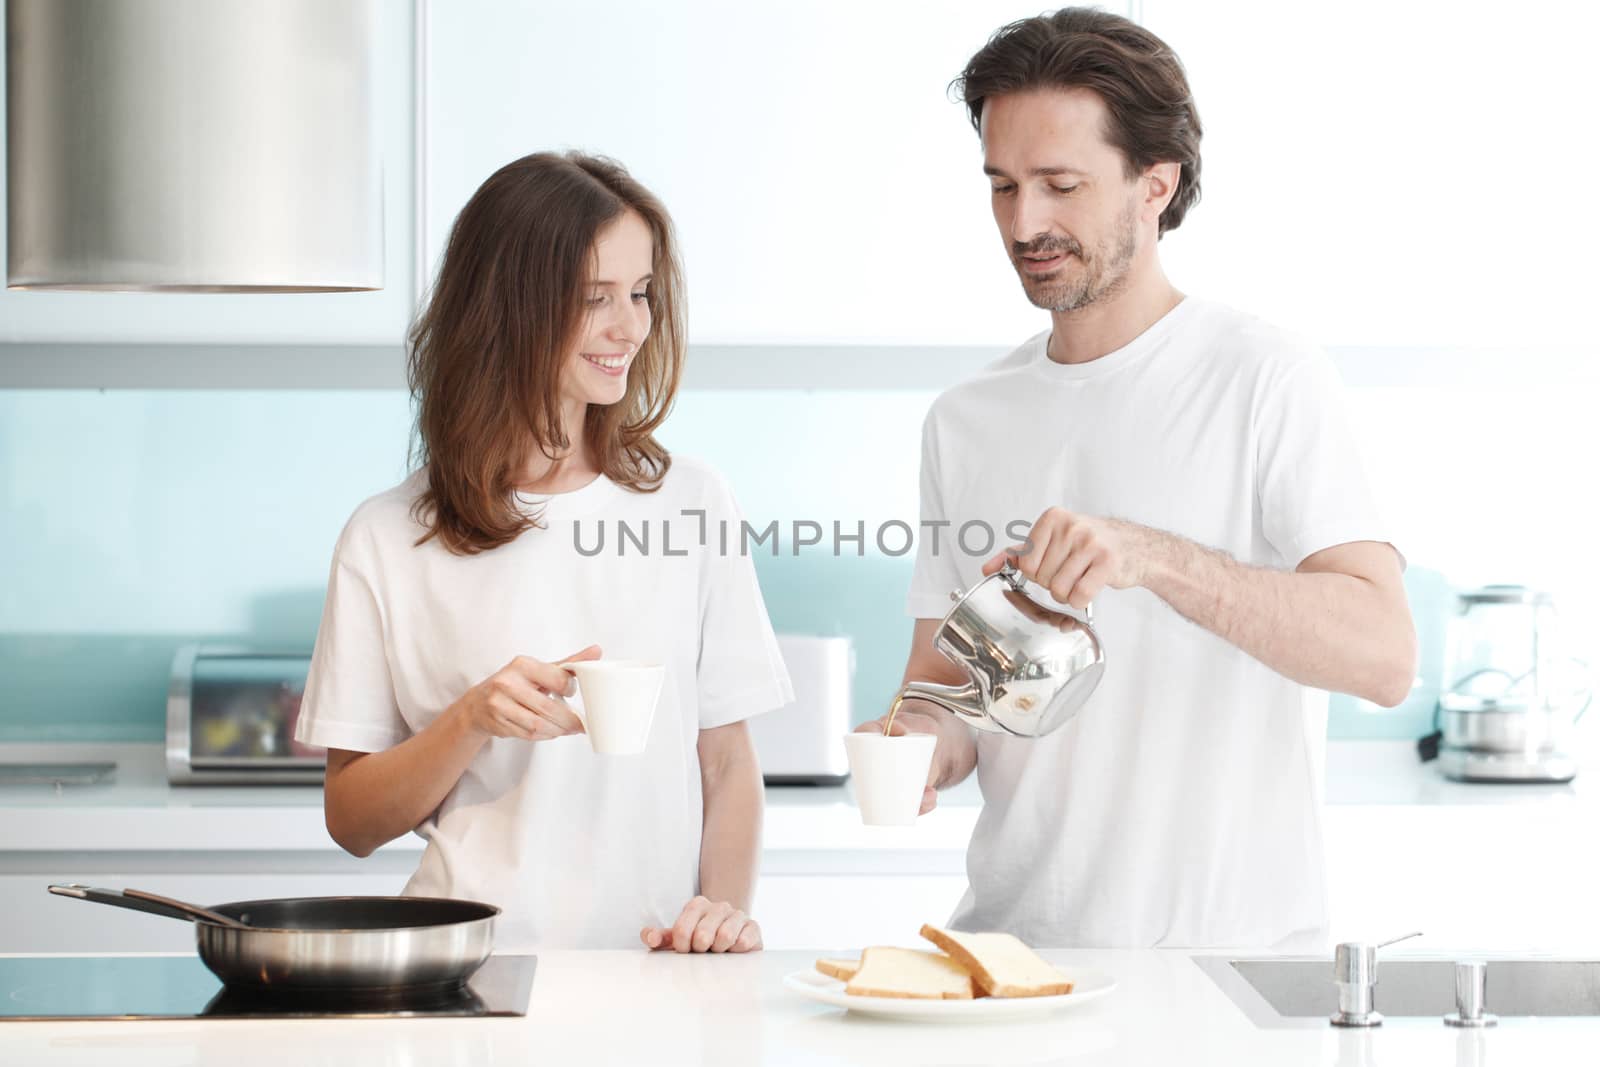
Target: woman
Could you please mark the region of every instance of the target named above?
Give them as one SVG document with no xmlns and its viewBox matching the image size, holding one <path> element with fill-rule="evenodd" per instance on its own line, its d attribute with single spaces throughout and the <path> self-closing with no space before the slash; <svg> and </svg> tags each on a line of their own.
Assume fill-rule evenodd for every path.
<svg viewBox="0 0 1600 1067">
<path fill-rule="evenodd" d="M 703 533 L 742 521 L 723 479 L 704 465 L 669 455 L 653 436 L 672 405 L 684 354 L 683 298 L 671 224 L 661 204 L 617 164 L 588 156 L 537 153 L 505 166 L 482 185 L 456 219 L 430 302 L 411 334 L 410 379 L 416 407 L 420 468 L 402 484 L 361 504 L 338 540 L 297 738 L 329 749 L 325 797 L 329 834 L 358 857 L 413 829 L 429 843 L 406 894 L 476 899 L 501 906 L 500 946 L 619 947 L 631 943 L 683 951 L 745 951 L 762 947 L 759 926 L 747 916 L 755 877 L 762 807 L 761 775 L 743 719 L 793 699 L 749 558 Z M 595 755 L 567 698 L 575 694 L 561 661 L 601 657 L 662 661 L 667 673 L 643 756 Z"/>
</svg>

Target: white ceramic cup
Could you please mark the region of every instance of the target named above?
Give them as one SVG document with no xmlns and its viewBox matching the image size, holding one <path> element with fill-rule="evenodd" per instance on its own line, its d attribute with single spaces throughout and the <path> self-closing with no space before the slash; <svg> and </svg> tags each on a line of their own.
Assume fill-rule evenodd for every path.
<svg viewBox="0 0 1600 1067">
<path fill-rule="evenodd" d="M 865 825 L 906 826 L 916 821 L 937 741 L 933 734 L 909 733 L 893 736 L 867 732 L 846 734 L 844 738 L 856 801 Z"/>
<path fill-rule="evenodd" d="M 592 750 L 597 753 L 612 755 L 638 754 L 645 750 L 665 671 L 663 665 L 654 661 L 602 659 L 561 664 L 577 678 L 581 706 L 574 704 L 573 710 L 583 722 Z"/>
</svg>

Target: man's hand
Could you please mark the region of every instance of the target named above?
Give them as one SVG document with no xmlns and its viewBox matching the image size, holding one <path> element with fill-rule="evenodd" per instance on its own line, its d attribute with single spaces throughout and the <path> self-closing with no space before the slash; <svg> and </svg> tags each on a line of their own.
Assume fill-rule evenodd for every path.
<svg viewBox="0 0 1600 1067">
<path fill-rule="evenodd" d="M 646 927 L 641 932 L 641 941 L 652 950 L 669 950 L 681 953 L 730 952 L 740 953 L 758 950 L 763 947 L 760 929 L 755 921 L 729 903 L 712 901 L 703 896 L 698 896 L 687 902 L 673 926 L 664 928 Z"/>
<path fill-rule="evenodd" d="M 891 736 L 902 736 L 908 733 L 924 733 L 939 736 L 938 722 L 930 711 L 919 710 L 912 705 L 915 701 L 905 701 L 895 714 L 892 727 L 889 732 Z M 935 784 L 939 777 L 941 768 L 936 744 L 935 756 L 930 762 L 929 776 L 923 794 L 918 814 L 926 814 L 936 806 L 937 796 Z M 854 732 L 883 734 L 888 714 L 879 719 L 866 722 L 857 727 Z"/>
<path fill-rule="evenodd" d="M 1008 547 L 985 563 L 981 571 L 987 576 L 997 572 L 1009 557 L 1023 576 L 1048 589 L 1056 600 L 1083 611 L 1104 588 L 1125 589 L 1143 584 L 1153 553 L 1159 545 L 1159 532 L 1122 520 L 1077 515 L 1057 506 L 1047 509 L 1031 527 L 1026 545 Z"/>
<path fill-rule="evenodd" d="M 1389 708 L 1405 700 L 1416 680 L 1416 637 L 1405 593 L 1400 556 L 1387 542 L 1357 541 L 1331 546 L 1302 559 L 1293 571 L 1240 563 L 1227 554 L 1167 532 L 1123 520 L 1083 516 L 1055 507 L 1047 509 L 1030 530 L 1027 545 L 1010 547 L 983 564 L 984 575 L 994 574 L 1011 557 L 1022 575 L 1047 588 L 1057 600 L 1082 610 L 1104 589 L 1146 588 L 1188 619 L 1295 682 L 1312 687 L 1352 694 Z"/>
</svg>

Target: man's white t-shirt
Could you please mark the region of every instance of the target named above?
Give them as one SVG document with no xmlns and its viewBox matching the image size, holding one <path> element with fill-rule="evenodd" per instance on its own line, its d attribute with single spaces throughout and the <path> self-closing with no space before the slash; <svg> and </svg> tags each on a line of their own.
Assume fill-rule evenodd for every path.
<svg viewBox="0 0 1600 1067">
<path fill-rule="evenodd" d="M 502 949 L 635 947 L 644 925 L 668 926 L 699 889 L 699 857 L 703 816 L 698 733 L 785 705 L 793 695 L 748 555 L 720 551 L 719 524 L 739 529 L 740 514 L 722 477 L 704 465 L 676 455 L 659 491 L 639 494 L 601 477 L 577 491 L 546 497 L 519 497 L 519 506 L 541 511 L 544 528 L 528 530 L 508 544 L 471 556 L 453 555 L 435 539 L 416 546 L 424 531 L 410 512 L 426 476 L 422 473 L 360 504 L 339 538 L 296 737 L 307 744 L 365 752 L 388 749 L 428 726 L 450 704 L 521 654 L 551 662 L 596 643 L 606 658 L 658 660 L 667 671 L 644 754 L 632 756 L 595 755 L 582 734 L 539 742 L 497 737 L 486 743 L 440 806 L 416 831 L 428 844 L 406 894 L 466 898 L 500 906 L 496 944 Z"/>
<path fill-rule="evenodd" d="M 1036 946 L 1219 946 L 1308 949 L 1325 941 L 1327 916 L 1321 811 L 1327 701 L 1184 618 L 1148 590 L 1105 590 L 1093 605 L 1107 665 L 1099 687 L 1073 722 L 1037 741 L 979 732 L 977 773 L 985 802 L 968 850 L 969 890 L 951 922 L 963 930 L 1007 930 Z M 983 562 L 1052 505 L 1087 515 L 1120 518 L 1176 534 L 1250 564 L 1290 570 L 1318 550 L 1353 541 L 1387 541 L 1362 471 L 1332 362 L 1315 347 L 1222 305 L 1189 297 L 1127 346 L 1087 363 L 1066 366 L 1047 359 L 1048 332 L 1035 337 L 977 377 L 940 395 L 924 423 L 921 486 L 923 522 L 946 522 L 937 545 L 925 525 L 907 605 L 913 618 L 943 618 L 950 593 L 979 581 Z M 984 552 L 984 524 L 995 531 L 995 545 Z"/>
</svg>

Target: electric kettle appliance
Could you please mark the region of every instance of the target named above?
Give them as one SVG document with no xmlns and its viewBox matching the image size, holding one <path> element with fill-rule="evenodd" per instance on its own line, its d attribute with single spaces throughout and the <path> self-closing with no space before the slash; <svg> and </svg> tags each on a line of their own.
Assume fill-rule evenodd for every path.
<svg viewBox="0 0 1600 1067">
<path fill-rule="evenodd" d="M 1423 741 L 1424 759 L 1436 743 L 1439 770 L 1450 779 L 1471 782 L 1567 782 L 1576 775 L 1578 767 L 1572 751 L 1572 733 L 1592 699 L 1592 683 L 1587 664 L 1573 656 L 1551 594 L 1520 585 L 1492 585 L 1460 593 L 1448 626 L 1445 681 L 1436 709 L 1436 733 Z"/>
</svg>

